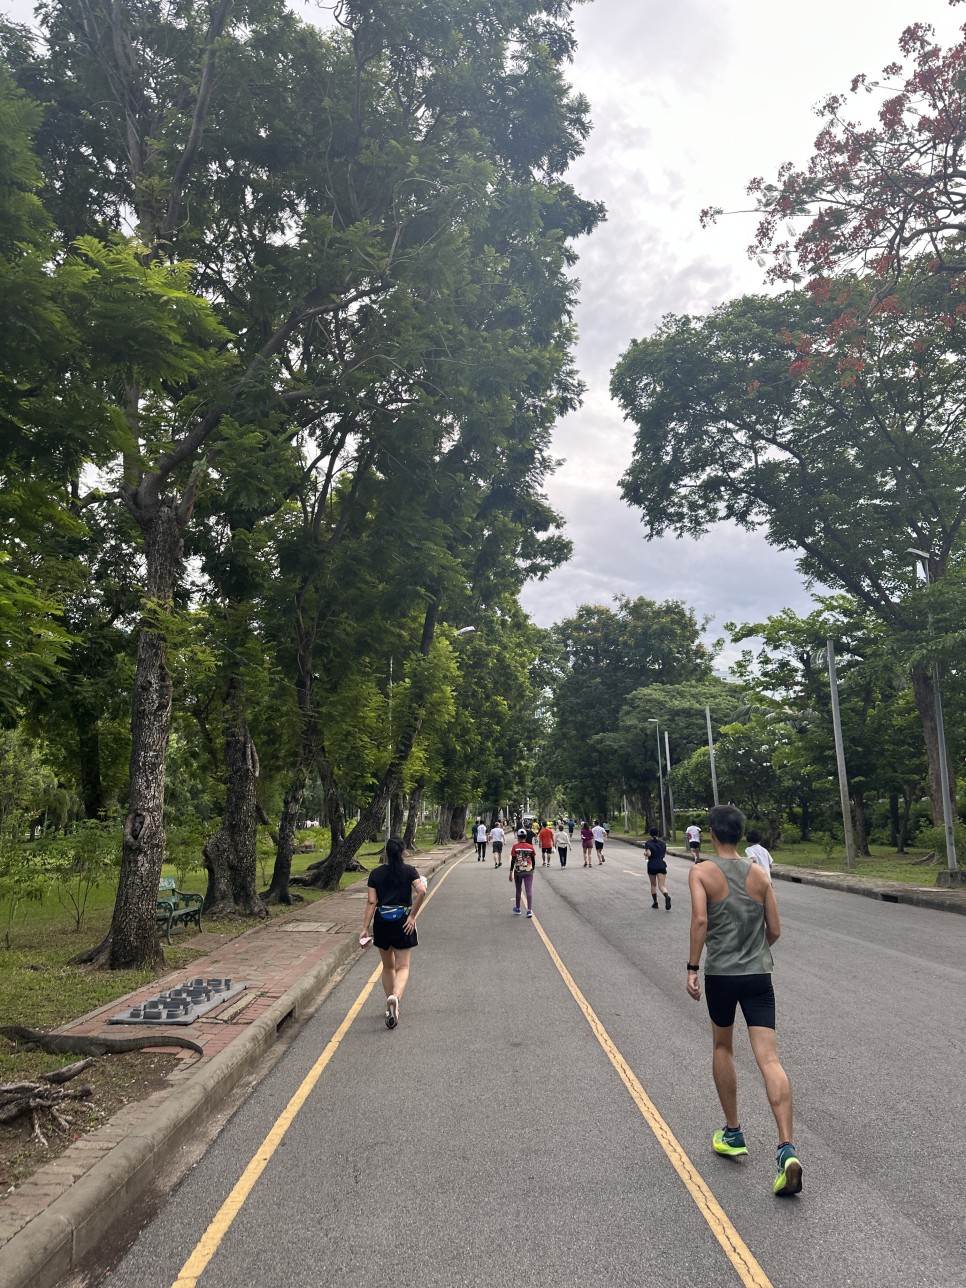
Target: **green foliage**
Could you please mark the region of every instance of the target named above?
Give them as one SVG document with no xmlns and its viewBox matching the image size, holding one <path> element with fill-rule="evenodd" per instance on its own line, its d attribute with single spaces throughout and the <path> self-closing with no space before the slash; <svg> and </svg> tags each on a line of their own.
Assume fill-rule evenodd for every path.
<svg viewBox="0 0 966 1288">
<path fill-rule="evenodd" d="M 167 861 L 175 868 L 178 889 L 185 889 L 192 875 L 201 871 L 204 861 L 203 851 L 206 839 L 206 830 L 196 821 L 177 824 L 168 828 L 166 834 L 166 845 Z"/>
<path fill-rule="evenodd" d="M 10 826 L 8 821 L 8 825 L 0 828 L 0 924 L 3 928 L 3 947 L 10 951 L 15 926 L 27 902 L 41 902 L 50 884 L 47 874 L 37 862 L 37 857 L 30 846 L 22 840 L 22 819 L 20 827 Z"/>
<path fill-rule="evenodd" d="M 116 824 L 91 820 L 78 825 L 68 837 L 58 843 L 44 848 L 42 861 L 49 876 L 53 882 L 59 902 L 70 912 L 76 933 L 81 930 L 92 895 L 105 880 L 116 884 L 120 859 L 119 830 Z"/>
</svg>

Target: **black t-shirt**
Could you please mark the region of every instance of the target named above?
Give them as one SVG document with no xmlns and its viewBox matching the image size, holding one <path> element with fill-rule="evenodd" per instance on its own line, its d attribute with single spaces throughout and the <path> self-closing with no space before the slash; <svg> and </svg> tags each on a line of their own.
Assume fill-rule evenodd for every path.
<svg viewBox="0 0 966 1288">
<path fill-rule="evenodd" d="M 666 853 L 666 845 L 663 840 L 656 838 L 650 838 L 645 844 L 644 848 L 649 860 L 656 863 L 664 860 Z"/>
<path fill-rule="evenodd" d="M 414 866 L 404 863 L 400 869 L 392 869 L 384 863 L 369 873 L 367 885 L 376 891 L 378 904 L 412 906 L 412 888 L 413 882 L 420 879 L 420 874 Z"/>
</svg>

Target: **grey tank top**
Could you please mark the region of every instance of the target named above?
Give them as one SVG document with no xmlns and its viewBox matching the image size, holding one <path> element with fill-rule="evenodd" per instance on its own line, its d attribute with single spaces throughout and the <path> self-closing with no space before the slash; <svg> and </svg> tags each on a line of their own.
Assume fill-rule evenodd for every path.
<svg viewBox="0 0 966 1288">
<path fill-rule="evenodd" d="M 767 941 L 763 906 L 748 895 L 746 887 L 749 870 L 756 865 L 747 858 L 721 859 L 712 855 L 705 861 L 714 863 L 725 875 L 729 888 L 727 897 L 719 902 L 708 902 L 705 975 L 724 976 L 770 974 L 773 969 L 773 958 Z"/>
</svg>

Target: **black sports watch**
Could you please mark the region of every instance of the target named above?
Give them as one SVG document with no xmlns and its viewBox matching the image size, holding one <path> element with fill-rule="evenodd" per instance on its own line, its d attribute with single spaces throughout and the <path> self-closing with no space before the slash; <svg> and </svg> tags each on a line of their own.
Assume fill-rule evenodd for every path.
<svg viewBox="0 0 966 1288">
<path fill-rule="evenodd" d="M 687 969 L 689 972 L 693 971 L 698 973 L 700 966 L 689 962 L 687 964 Z"/>
</svg>

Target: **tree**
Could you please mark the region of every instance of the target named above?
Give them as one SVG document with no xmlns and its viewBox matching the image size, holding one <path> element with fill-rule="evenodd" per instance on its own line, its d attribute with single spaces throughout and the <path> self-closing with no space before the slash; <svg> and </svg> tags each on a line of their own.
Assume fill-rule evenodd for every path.
<svg viewBox="0 0 966 1288">
<path fill-rule="evenodd" d="M 614 734 L 629 694 L 648 685 L 672 685 L 711 676 L 711 654 L 699 640 L 698 625 L 693 613 L 677 602 L 658 603 L 642 598 L 617 597 L 615 610 L 598 605 L 581 605 L 575 616 L 551 628 L 557 650 L 551 702 L 551 734 L 545 745 L 546 777 L 560 786 L 568 800 L 585 814 L 606 815 L 610 789 L 619 790 L 624 769 L 615 754 L 617 747 L 610 739 L 598 740 L 597 735 Z"/>
<path fill-rule="evenodd" d="M 882 70 L 883 81 L 872 81 L 863 73 L 852 78 L 850 98 L 875 94 L 881 100 L 875 125 L 862 124 L 846 116 L 849 95 L 830 94 L 816 110 L 823 123 L 807 168 L 783 165 L 774 184 L 754 179 L 749 188 L 762 215 L 750 253 L 771 257 L 770 276 L 776 280 L 794 280 L 798 271 L 821 280 L 863 265 L 877 280 L 877 296 L 888 295 L 911 258 L 926 256 L 935 270 L 956 274 L 964 270 L 961 236 L 966 209 L 964 150 L 966 132 L 966 39 L 943 51 L 935 42 L 933 27 L 919 22 L 903 31 L 899 51 L 910 66 L 895 61 Z M 780 240 L 789 222 L 807 220 L 792 241 Z M 722 212 L 709 209 L 702 214 L 706 223 Z"/>
<path fill-rule="evenodd" d="M 937 583 L 963 562 L 966 483 L 964 299 L 958 282 L 923 272 L 905 277 L 890 300 L 873 305 L 874 285 L 851 279 L 822 291 L 788 293 L 777 298 L 748 297 L 722 306 L 705 319 L 667 317 L 653 339 L 634 342 L 613 372 L 612 391 L 637 429 L 633 462 L 621 482 L 625 498 L 640 507 L 650 536 L 670 530 L 698 535 L 720 518 L 763 531 L 772 545 L 799 551 L 798 567 L 806 576 L 849 592 L 904 641 L 907 659 L 926 634 L 925 592 L 915 589 L 910 545 L 931 552 L 930 570 Z M 930 791 L 936 818 L 942 817 L 938 746 L 928 669 L 913 661 L 911 671 L 929 758 Z M 687 497 L 687 504 L 669 508 L 659 503 L 668 494 Z"/>
</svg>

